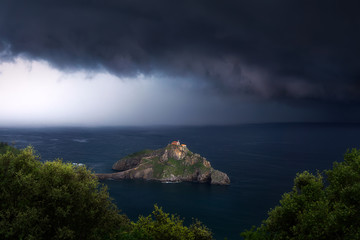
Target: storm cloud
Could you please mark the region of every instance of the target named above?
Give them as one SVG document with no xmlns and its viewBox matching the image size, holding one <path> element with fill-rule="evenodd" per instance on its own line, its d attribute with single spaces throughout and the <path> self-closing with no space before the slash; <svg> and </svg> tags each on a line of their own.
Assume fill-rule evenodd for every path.
<svg viewBox="0 0 360 240">
<path fill-rule="evenodd" d="M 48 61 L 55 67 L 68 71 L 79 69 L 104 69 L 121 77 L 129 77 L 141 74 L 173 77 L 178 81 L 184 78 L 207 82 L 212 89 L 220 94 L 249 95 L 265 99 L 306 100 L 312 99 L 326 101 L 353 103 L 360 101 L 360 43 L 360 18 L 358 12 L 360 5 L 357 1 L 291 1 L 277 0 L 233 1 L 191 0 L 179 1 L 157 0 L 148 1 L 130 0 L 126 1 L 104 0 L 99 1 L 71 0 L 54 1 L 42 0 L 0 0 L 0 46 L 2 60 L 21 55 L 33 59 L 42 59 Z"/>
</svg>

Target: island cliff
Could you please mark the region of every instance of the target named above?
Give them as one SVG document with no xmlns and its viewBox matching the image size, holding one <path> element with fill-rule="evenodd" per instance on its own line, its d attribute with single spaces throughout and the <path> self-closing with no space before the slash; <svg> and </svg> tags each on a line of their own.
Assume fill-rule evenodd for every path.
<svg viewBox="0 0 360 240">
<path fill-rule="evenodd" d="M 96 174 L 99 179 L 113 179 L 117 180 L 124 179 L 136 179 L 155 180 L 165 182 L 181 182 L 183 181 L 226 185 L 230 184 L 230 180 L 227 174 L 212 168 L 210 162 L 198 154 L 191 152 L 186 145 L 182 144 L 178 141 L 175 141 L 163 148 L 155 150 L 145 150 L 128 155 L 115 163 L 112 167 L 113 170 L 119 171 L 119 172 L 108 174 Z"/>
</svg>

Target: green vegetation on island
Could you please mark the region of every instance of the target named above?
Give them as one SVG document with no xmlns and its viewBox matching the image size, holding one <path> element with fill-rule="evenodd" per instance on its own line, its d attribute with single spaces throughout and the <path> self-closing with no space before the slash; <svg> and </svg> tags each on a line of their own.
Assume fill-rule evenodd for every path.
<svg viewBox="0 0 360 240">
<path fill-rule="evenodd" d="M 226 174 L 212 168 L 210 162 L 198 154 L 191 152 L 186 145 L 182 144 L 178 141 L 175 141 L 163 148 L 155 150 L 145 150 L 131 154 L 118 161 L 113 165 L 112 169 L 120 172 L 109 174 L 96 174 L 99 179 L 114 179 L 118 180 L 123 179 L 139 179 L 152 180 L 166 182 L 181 182 L 183 181 L 216 184 L 221 185 L 226 185 L 230 184 L 230 179 Z"/>
<path fill-rule="evenodd" d="M 341 240 L 351 240 L 360 239 L 360 150 L 353 149 L 345 154 L 344 158 L 344 162 L 339 163 L 335 162 L 332 170 L 327 170 L 322 173 L 312 174 L 306 171 L 302 173 L 298 173 L 294 181 L 294 185 L 292 191 L 283 195 L 279 205 L 269 211 L 267 219 L 263 221 L 262 226 L 243 232 L 241 235 L 247 240 L 326 240 L 330 239 Z"/>
<path fill-rule="evenodd" d="M 45 240 L 49 239 L 104 240 L 133 240 L 137 239 L 148 240 L 166 240 L 170 239 L 179 240 L 208 240 L 213 239 L 211 231 L 197 220 L 189 226 L 184 226 L 183 221 L 177 215 L 169 215 L 155 205 L 153 213 L 146 217 L 140 216 L 136 222 L 130 221 L 126 215 L 120 213 L 116 206 L 112 203 L 105 185 L 100 184 L 96 177 L 84 166 L 79 166 L 69 163 L 65 163 L 58 159 L 54 161 L 41 162 L 31 146 L 23 150 L 18 150 L 6 144 L 0 144 L 0 239 Z"/>
</svg>

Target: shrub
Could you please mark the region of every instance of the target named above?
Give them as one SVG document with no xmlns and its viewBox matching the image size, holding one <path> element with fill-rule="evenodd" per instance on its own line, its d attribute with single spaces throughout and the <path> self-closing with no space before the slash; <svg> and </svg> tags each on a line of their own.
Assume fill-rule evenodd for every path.
<svg viewBox="0 0 360 240">
<path fill-rule="evenodd" d="M 16 153 L 8 151 L 0 156 L 0 239 L 108 239 L 115 238 L 119 230 L 129 226 L 129 221 L 126 216 L 120 215 L 118 209 L 109 199 L 107 188 L 99 183 L 92 173 L 83 166 L 75 166 L 70 163 L 64 163 L 60 160 L 42 163 L 32 148 L 29 147 Z"/>
<path fill-rule="evenodd" d="M 191 225 L 187 227 L 183 225 L 183 221 L 178 216 L 165 213 L 162 209 L 155 205 L 152 214 L 146 217 L 140 216 L 137 222 L 132 224 L 132 230 L 127 234 L 123 236 L 123 239 L 130 240 L 134 239 L 145 240 L 209 240 L 213 239 L 211 231 L 200 222 L 197 220 Z"/>
<path fill-rule="evenodd" d="M 285 193 L 280 201 L 280 205 L 270 210 L 268 217 L 259 228 L 254 227 L 250 230 L 246 231 L 241 234 L 246 240 L 267 239 L 277 240 L 290 239 L 296 240 L 315 239 L 337 239 L 345 240 L 360 239 L 360 151 L 354 149 L 345 153 L 344 162 L 338 163 L 334 163 L 332 170 L 327 170 L 322 174 L 318 173 L 314 175 L 306 171 L 297 175 L 294 181 L 294 186 L 291 192 Z"/>
</svg>

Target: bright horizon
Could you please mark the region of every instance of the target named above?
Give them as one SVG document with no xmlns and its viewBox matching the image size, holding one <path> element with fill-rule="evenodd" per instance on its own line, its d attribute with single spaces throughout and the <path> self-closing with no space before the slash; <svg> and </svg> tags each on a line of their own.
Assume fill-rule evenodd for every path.
<svg viewBox="0 0 360 240">
<path fill-rule="evenodd" d="M 356 2 L 319 4 L 308 2 L 297 3 L 258 1 L 229 1 L 225 4 L 214 1 L 201 1 L 196 4 L 191 1 L 182 1 L 173 4 L 160 0 L 161 5 L 136 1 L 45 1 L 40 0 L 26 1 L 20 0 L 0 1 L 0 126 L 88 126 L 217 125 L 233 125 L 247 123 L 288 122 L 360 122 L 360 78 L 358 15 Z"/>
<path fill-rule="evenodd" d="M 104 70 L 91 72 L 84 70 L 65 72 L 54 68 L 45 61 L 39 61 L 19 57 L 12 61 L 0 63 L 0 113 L 0 126 L 86 126 L 90 127 L 103 126 L 196 125 L 230 125 L 247 123 L 280 122 L 284 121 L 284 112 L 294 113 L 296 117 L 286 116 L 285 122 L 296 121 L 300 113 L 286 106 L 277 105 L 276 103 L 254 102 L 248 97 L 227 96 L 217 95 L 209 91 L 205 83 L 201 86 L 196 85 L 189 81 L 169 81 L 165 78 L 153 77 L 147 77 L 141 74 L 134 78 L 120 78 Z M 270 107 L 272 111 L 280 111 L 278 116 L 272 116 L 266 107 Z M 265 121 L 261 121 L 261 116 L 266 117 Z M 311 117 L 302 121 L 312 121 Z M 244 115 L 238 113 L 243 109 Z"/>
</svg>

